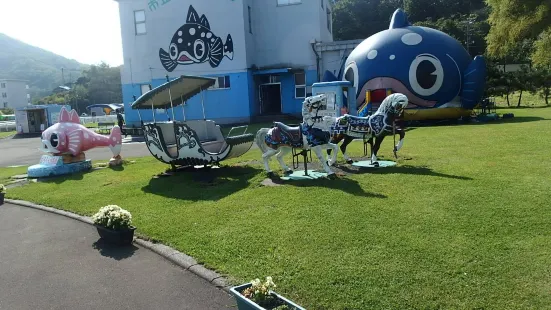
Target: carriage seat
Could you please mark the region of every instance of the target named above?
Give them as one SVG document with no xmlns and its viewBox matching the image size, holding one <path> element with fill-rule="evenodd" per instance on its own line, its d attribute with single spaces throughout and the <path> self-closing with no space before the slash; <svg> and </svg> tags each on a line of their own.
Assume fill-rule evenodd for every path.
<svg viewBox="0 0 551 310">
<path fill-rule="evenodd" d="M 276 129 L 276 133 L 281 135 L 282 134 L 288 136 L 290 140 L 294 143 L 300 143 L 302 140 L 302 136 L 300 126 L 296 126 L 292 127 L 284 124 L 280 122 L 274 122 L 274 128 Z"/>
<path fill-rule="evenodd" d="M 174 157 L 177 156 L 177 147 L 176 136 L 174 128 L 174 123 L 172 122 L 157 122 L 156 124 L 157 128 L 161 131 L 163 137 L 163 141 L 167 150 L 169 154 L 169 155 Z"/>
<path fill-rule="evenodd" d="M 226 145 L 226 143 L 220 127 L 214 121 L 210 120 L 191 120 L 184 123 L 196 133 L 200 143 L 203 148 L 208 152 L 213 153 L 217 153 L 221 152 Z"/>
</svg>

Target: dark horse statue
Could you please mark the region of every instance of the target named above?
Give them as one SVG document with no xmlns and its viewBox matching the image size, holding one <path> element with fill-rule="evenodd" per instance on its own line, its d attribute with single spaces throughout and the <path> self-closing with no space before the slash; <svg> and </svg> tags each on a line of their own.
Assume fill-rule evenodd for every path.
<svg viewBox="0 0 551 310">
<path fill-rule="evenodd" d="M 396 152 L 401 149 L 405 135 L 405 128 L 396 126 L 397 119 L 402 115 L 405 108 L 408 104 L 408 98 L 404 95 L 400 93 L 394 93 L 385 98 L 376 112 L 372 115 L 365 117 L 359 117 L 346 114 L 338 118 L 336 123 L 332 129 L 332 134 L 331 143 L 336 144 L 343 141 L 340 148 L 347 163 L 351 164 L 354 161 L 346 154 L 346 148 L 354 139 L 363 138 L 364 144 L 364 156 L 368 156 L 367 147 L 368 143 L 371 148 L 371 163 L 376 166 L 378 165 L 377 160 L 377 154 L 381 144 L 386 136 L 398 134 L 400 138 L 398 143 L 394 148 L 394 154 L 396 157 Z M 327 152 L 330 156 L 332 151 L 328 148 Z"/>
</svg>

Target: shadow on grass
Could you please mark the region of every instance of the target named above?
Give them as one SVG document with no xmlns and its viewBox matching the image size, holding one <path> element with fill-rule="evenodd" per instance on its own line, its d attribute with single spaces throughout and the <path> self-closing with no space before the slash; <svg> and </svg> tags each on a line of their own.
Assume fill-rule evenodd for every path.
<svg viewBox="0 0 551 310">
<path fill-rule="evenodd" d="M 360 172 L 363 173 L 368 172 L 372 174 L 399 174 L 422 175 L 431 176 L 445 178 L 461 180 L 473 180 L 472 178 L 468 177 L 452 175 L 436 172 L 431 169 L 427 167 L 419 167 L 406 165 L 404 166 L 399 166 L 380 168 L 362 168 L 357 171 L 346 168 L 340 168 L 344 171 L 347 169 L 351 173 L 356 173 Z"/>
<path fill-rule="evenodd" d="M 108 166 L 108 168 L 114 171 L 124 171 L 125 167 L 124 169 L 124 165 L 119 165 L 115 166 Z"/>
<path fill-rule="evenodd" d="M 494 121 L 482 122 L 473 122 L 467 123 L 464 125 L 476 125 L 497 124 L 518 123 L 523 123 L 541 121 L 548 121 L 551 119 L 542 118 L 544 117 L 524 116 L 516 116 L 512 118 L 504 119 L 500 118 L 500 119 Z"/>
<path fill-rule="evenodd" d="M 177 172 L 169 176 L 157 177 L 152 178 L 147 186 L 142 187 L 143 192 L 170 198 L 193 201 L 210 200 L 218 200 L 230 195 L 247 187 L 250 185 L 249 180 L 261 172 L 261 170 L 250 166 L 225 166 L 220 168 L 202 169 L 190 169 Z"/>
<path fill-rule="evenodd" d="M 139 248 L 133 245 L 125 246 L 118 246 L 110 244 L 106 242 L 101 238 L 92 244 L 94 249 L 98 250 L 102 256 L 107 257 L 114 259 L 118 261 L 128 258 L 134 255 L 134 254 Z"/>
<path fill-rule="evenodd" d="M 79 172 L 77 173 L 64 175 L 38 178 L 38 182 L 45 183 L 50 183 L 61 184 L 65 182 L 65 181 L 78 180 L 82 180 L 84 177 L 84 175 L 90 173 L 94 171 L 94 169 L 90 169 L 92 170 Z"/>
<path fill-rule="evenodd" d="M 524 123 L 542 121 L 549 121 L 551 120 L 542 117 L 530 116 L 514 116 L 516 117 L 503 119 L 503 118 L 495 120 L 485 121 L 478 121 L 474 120 L 468 121 L 450 120 L 434 121 L 416 121 L 408 125 L 408 128 L 431 127 L 446 126 L 461 126 L 484 125 L 500 124 L 517 123 Z"/>
<path fill-rule="evenodd" d="M 284 181 L 277 177 L 272 177 L 272 182 L 276 184 L 287 185 L 306 188 L 311 187 L 327 188 L 328 189 L 339 190 L 349 194 L 362 197 L 379 198 L 387 198 L 387 196 L 380 194 L 375 193 L 367 192 L 361 187 L 357 181 L 345 178 L 338 177 L 333 179 L 328 179 L 324 178 L 313 180 L 304 180 Z"/>
</svg>

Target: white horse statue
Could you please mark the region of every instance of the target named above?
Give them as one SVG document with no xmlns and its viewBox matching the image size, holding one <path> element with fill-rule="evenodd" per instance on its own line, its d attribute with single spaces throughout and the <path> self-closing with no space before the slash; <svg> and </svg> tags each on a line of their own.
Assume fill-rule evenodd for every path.
<svg viewBox="0 0 551 310">
<path fill-rule="evenodd" d="M 326 100 L 326 94 L 319 95 L 308 97 L 303 101 L 302 110 L 303 122 L 298 127 L 291 127 L 279 122 L 274 122 L 273 128 L 262 128 L 257 132 L 255 142 L 263 153 L 262 157 L 265 168 L 269 175 L 274 174 L 269 166 L 269 161 L 271 157 L 275 155 L 285 173 L 292 173 L 292 169 L 287 166 L 282 158 L 294 148 L 299 148 L 303 150 L 313 150 L 323 166 L 328 175 L 334 174 L 323 157 L 322 150 L 330 149 L 334 151 L 329 163 L 335 163 L 339 146 L 330 142 L 331 137 L 330 132 L 331 126 L 335 124 L 336 118 L 328 116 L 317 116 L 318 112 Z"/>
</svg>

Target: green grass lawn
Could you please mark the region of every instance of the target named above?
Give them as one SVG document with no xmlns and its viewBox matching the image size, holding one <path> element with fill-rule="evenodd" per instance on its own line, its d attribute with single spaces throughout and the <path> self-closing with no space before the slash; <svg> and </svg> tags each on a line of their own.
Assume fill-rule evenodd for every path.
<svg viewBox="0 0 551 310">
<path fill-rule="evenodd" d="M 216 185 L 209 186 L 194 181 L 197 175 L 191 173 L 158 179 L 152 177 L 168 167 L 151 158 L 142 158 L 118 171 L 107 169 L 42 183 L 35 183 L 9 190 L 8 197 L 28 200 L 90 216 L 106 204 L 116 204 L 131 211 L 139 233 L 172 246 L 192 256 L 209 267 L 229 276 L 233 283 L 242 283 L 256 277 L 273 276 L 279 292 L 309 309 L 545 309 L 551 306 L 551 142 L 551 108 L 499 110 L 515 112 L 515 119 L 495 123 L 454 126 L 419 127 L 407 132 L 398 167 L 347 175 L 338 179 L 298 183 L 275 187 L 264 187 L 259 184 L 266 177 L 259 162 L 260 152 L 255 150 L 227 163 L 230 167 L 211 170 L 218 176 Z M 355 142 L 348 148 L 353 157 L 363 153 L 361 142 Z M 391 156 L 391 138 L 382 144 L 380 155 Z"/>
<path fill-rule="evenodd" d="M 532 107 L 540 107 L 545 106 L 545 100 L 538 94 L 531 94 L 528 92 L 523 92 L 521 102 L 521 108 Z M 520 94 L 518 91 L 514 93 L 510 94 L 509 99 L 510 106 L 507 106 L 507 101 L 506 97 L 496 97 L 495 100 L 499 107 L 504 108 L 516 108 L 517 106 Z"/>
<path fill-rule="evenodd" d="M 16 131 L 0 131 L 0 139 L 15 135 L 16 133 Z"/>
<path fill-rule="evenodd" d="M 22 175 L 27 173 L 27 167 L 15 167 L 11 168 L 0 168 L 0 184 L 2 184 L 6 185 L 12 181 L 14 181 L 10 179 L 10 177 L 16 175 Z"/>
</svg>

